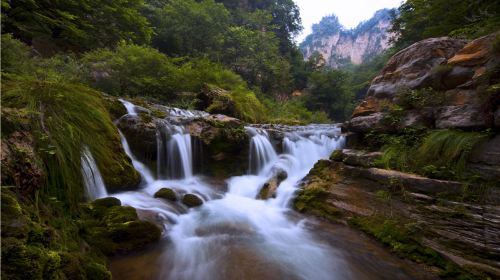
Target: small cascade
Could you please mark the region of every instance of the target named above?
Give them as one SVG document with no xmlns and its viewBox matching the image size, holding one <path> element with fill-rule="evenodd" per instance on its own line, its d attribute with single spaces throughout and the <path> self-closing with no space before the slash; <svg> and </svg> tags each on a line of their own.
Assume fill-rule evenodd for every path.
<svg viewBox="0 0 500 280">
<path fill-rule="evenodd" d="M 136 106 L 130 102 L 123 99 L 119 99 L 119 100 L 125 107 L 127 111 L 127 114 L 134 116 L 138 115 L 135 109 Z"/>
<path fill-rule="evenodd" d="M 126 139 L 122 132 L 118 129 L 120 136 L 122 145 L 126 154 L 128 155 L 131 160 L 134 167 L 140 174 L 146 183 L 150 183 L 154 182 L 154 178 L 150 171 L 143 163 L 136 159 L 134 155 L 133 155 Z"/>
<path fill-rule="evenodd" d="M 277 154 L 269 140 L 269 136 L 267 131 L 258 129 L 251 127 L 246 127 L 247 131 L 252 137 L 250 142 L 249 159 L 249 174 L 256 174 L 260 172 L 267 164 L 273 161 L 277 158 Z"/>
<path fill-rule="evenodd" d="M 167 153 L 167 169 L 169 178 L 175 179 L 184 178 L 189 178 L 193 176 L 193 156 L 192 149 L 191 138 L 190 134 L 185 132 L 183 127 L 178 126 L 174 126 L 173 131 L 174 131 L 166 145 Z"/>
<path fill-rule="evenodd" d="M 93 157 L 88 147 L 84 147 L 81 159 L 81 170 L 85 187 L 85 195 L 88 201 L 92 201 L 96 199 L 108 196 L 106 188 L 103 180 L 94 158 Z"/>
</svg>

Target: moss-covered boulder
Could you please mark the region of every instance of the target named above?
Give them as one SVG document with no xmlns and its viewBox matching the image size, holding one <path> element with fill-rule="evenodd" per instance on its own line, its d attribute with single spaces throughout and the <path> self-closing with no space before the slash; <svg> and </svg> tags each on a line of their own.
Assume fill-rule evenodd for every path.
<svg viewBox="0 0 500 280">
<path fill-rule="evenodd" d="M 27 197 L 18 197 L 12 188 L 3 187 L 1 196 L 2 234 L 2 254 L 1 279 L 99 279 L 106 280 L 111 279 L 111 273 L 107 270 L 103 256 L 96 248 L 89 248 L 82 253 L 81 246 L 86 243 L 80 239 L 78 226 L 74 219 L 78 218 L 72 215 L 62 207 L 62 203 L 54 199 L 47 199 L 42 196 L 35 207 Z"/>
<path fill-rule="evenodd" d="M 203 200 L 196 195 L 195 194 L 191 194 L 187 193 L 189 194 L 185 194 L 182 199 L 182 203 L 186 205 L 186 206 L 190 208 L 195 207 L 201 206 L 203 204 Z"/>
<path fill-rule="evenodd" d="M 161 198 L 172 201 L 177 201 L 177 197 L 176 194 L 174 190 L 170 188 L 161 188 L 161 189 L 157 191 L 154 195 L 154 197 L 159 198 Z"/>
<path fill-rule="evenodd" d="M 111 255 L 127 252 L 141 248 L 146 245 L 159 240 L 161 233 L 161 229 L 151 222 L 139 220 L 135 208 L 128 206 L 120 206 L 120 201 L 115 198 L 106 198 L 97 200 L 89 205 L 90 213 L 82 216 L 81 229 L 83 236 L 88 243 L 93 246 L 100 249 L 104 254 Z"/>
</svg>

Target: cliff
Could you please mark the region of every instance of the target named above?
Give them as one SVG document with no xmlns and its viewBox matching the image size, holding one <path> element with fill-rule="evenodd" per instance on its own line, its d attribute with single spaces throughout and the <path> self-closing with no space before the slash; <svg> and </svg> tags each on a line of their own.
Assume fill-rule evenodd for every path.
<svg viewBox="0 0 500 280">
<path fill-rule="evenodd" d="M 304 58 L 307 59 L 316 52 L 321 54 L 327 65 L 333 68 L 338 68 L 348 64 L 361 64 L 368 61 L 391 46 L 390 39 L 392 35 L 388 31 L 391 25 L 390 14 L 392 10 L 384 9 L 376 12 L 372 18 L 367 21 L 360 23 L 356 28 L 348 30 L 341 25 L 335 15 L 325 17 L 317 24 L 313 25 L 313 32 L 300 44 L 300 48 L 304 54 Z"/>
</svg>

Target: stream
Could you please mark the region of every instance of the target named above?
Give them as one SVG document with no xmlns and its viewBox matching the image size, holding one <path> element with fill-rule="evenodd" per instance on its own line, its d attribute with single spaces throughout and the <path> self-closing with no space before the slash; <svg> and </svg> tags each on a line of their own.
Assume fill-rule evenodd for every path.
<svg viewBox="0 0 500 280">
<path fill-rule="evenodd" d="M 125 138 L 121 133 L 123 147 L 142 177 L 140 190 L 109 194 L 121 200 L 123 205 L 130 205 L 137 209 L 139 216 L 154 221 L 164 228 L 162 241 L 140 252 L 112 259 L 109 265 L 115 279 L 315 279 L 429 279 L 429 275 L 417 267 L 392 255 L 385 249 L 363 235 L 343 225 L 334 225 L 304 217 L 291 209 L 290 204 L 301 181 L 318 160 L 328 158 L 331 152 L 344 146 L 344 138 L 336 125 L 315 125 L 290 127 L 285 131 L 281 149 L 272 146 L 267 130 L 251 126 L 246 127 L 246 132 L 251 137 L 247 173 L 227 179 L 223 186 L 193 172 L 194 157 L 191 137 L 182 126 L 171 125 L 166 131 L 169 137 L 158 136 L 158 167 L 156 179 L 148 168 L 134 157 Z M 154 198 L 155 192 L 164 187 L 173 188 L 178 194 L 194 193 L 203 199 L 204 205 L 189 209 L 180 203 Z M 99 175 L 98 170 L 91 172 L 90 168 L 96 168 L 91 155 L 86 152 L 83 174 L 86 182 L 91 182 L 87 196 L 93 198 L 108 195 L 101 187 L 102 180 L 91 178 Z M 263 185 L 279 172 L 285 171 L 287 175 L 272 198 L 261 200 L 256 198 Z M 129 102 L 122 100 L 129 114 L 136 114 L 135 106 Z M 173 113 L 188 117 L 195 114 L 186 110 L 178 110 Z"/>
</svg>

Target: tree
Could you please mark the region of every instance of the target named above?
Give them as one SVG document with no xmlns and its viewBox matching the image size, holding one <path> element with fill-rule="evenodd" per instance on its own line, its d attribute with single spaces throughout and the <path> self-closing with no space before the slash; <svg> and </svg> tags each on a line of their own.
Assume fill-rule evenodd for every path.
<svg viewBox="0 0 500 280">
<path fill-rule="evenodd" d="M 496 31 L 500 28 L 500 1 L 494 0 L 455 0 L 451 4 L 449 0 L 406 0 L 399 8 L 397 13 L 393 13 L 393 24 L 392 31 L 399 35 L 396 38 L 396 47 L 400 49 L 420 40 L 431 37 L 448 36 L 448 35 L 460 37 L 471 38 L 481 36 Z"/>
<path fill-rule="evenodd" d="M 89 1 L 77 0 L 60 1 L 38 0 L 18 0 L 16 1 L 2 1 L 2 22 L 3 28 L 2 32 L 11 33 L 16 37 L 27 43 L 31 44 L 34 39 L 41 38 L 48 38 L 64 49 L 79 50 L 88 50 L 93 48 L 114 46 L 118 41 L 123 40 L 138 43 L 148 43 L 153 32 L 146 18 L 139 12 L 144 6 L 143 0 L 127 0 L 105 1 L 93 0 Z"/>
<path fill-rule="evenodd" d="M 327 112 L 332 119 L 339 121 L 345 120 L 351 112 L 353 105 L 353 95 L 351 91 L 347 90 L 346 86 L 348 77 L 347 73 L 337 70 L 325 70 L 321 71 L 317 71 L 312 73 L 309 80 L 309 86 L 310 96 L 307 105 L 309 109 L 323 111 Z"/>
<path fill-rule="evenodd" d="M 222 4 L 215 3 L 213 0 L 204 0 L 200 2 L 192 0 L 171 0 L 163 7 L 156 10 L 156 35 L 153 40 L 153 45 L 161 51 L 167 54 L 178 56 L 207 54 L 220 51 L 224 41 L 224 37 L 228 30 L 231 22 L 231 18 L 229 13 Z"/>
</svg>

